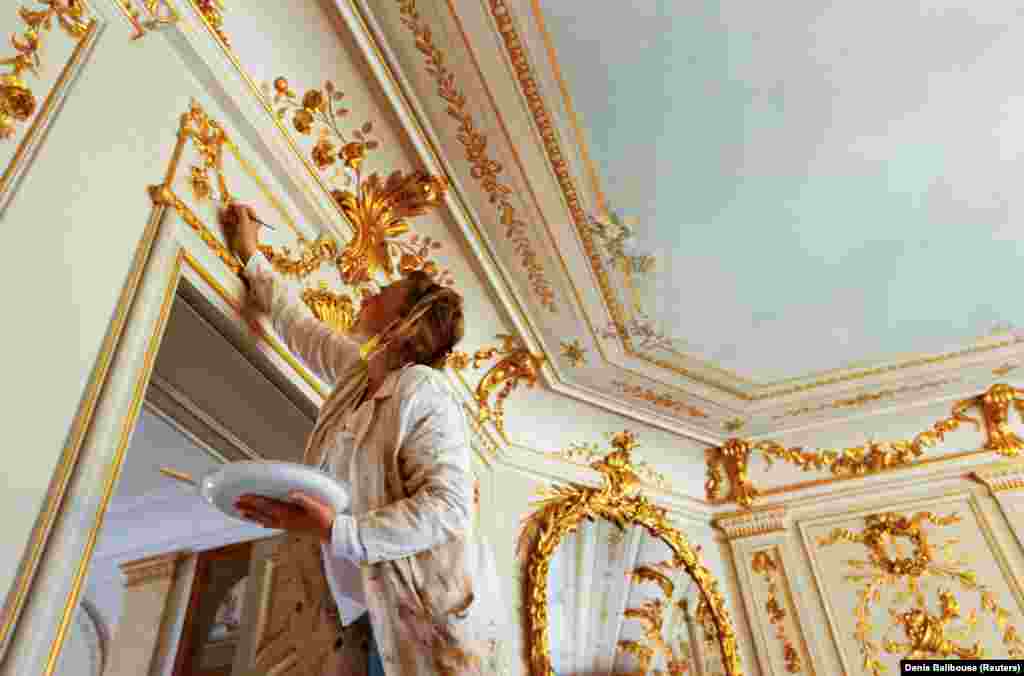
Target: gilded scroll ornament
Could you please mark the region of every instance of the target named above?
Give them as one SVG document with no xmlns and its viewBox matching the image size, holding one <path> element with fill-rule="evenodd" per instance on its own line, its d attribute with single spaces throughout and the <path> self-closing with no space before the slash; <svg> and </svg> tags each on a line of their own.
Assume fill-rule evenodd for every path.
<svg viewBox="0 0 1024 676">
<path fill-rule="evenodd" d="M 403 25 L 414 35 L 416 48 L 425 56 L 427 73 L 436 81 L 438 95 L 448 104 L 447 112 L 458 124 L 458 140 L 463 146 L 466 158 L 472 165 L 472 174 L 489 197 L 490 202 L 497 209 L 499 220 L 505 231 L 505 236 L 514 246 L 529 277 L 531 287 L 542 306 L 553 313 L 557 313 L 554 290 L 547 278 L 542 260 L 528 234 L 528 226 L 517 213 L 509 198 L 515 191 L 501 179 L 503 165 L 493 159 L 488 149 L 488 137 L 478 129 L 472 114 L 466 110 L 468 99 L 457 85 L 455 75 L 447 66 L 444 52 L 434 44 L 432 31 L 421 19 L 416 6 L 416 0 L 397 0 Z"/>
<path fill-rule="evenodd" d="M 586 364 L 587 360 L 586 355 L 588 350 L 584 348 L 578 338 L 571 341 L 562 341 L 560 346 L 562 356 L 569 362 L 572 367 L 576 368 Z"/>
<path fill-rule="evenodd" d="M 590 465 L 600 459 L 605 453 L 597 443 L 574 443 L 565 449 L 548 453 L 548 456 L 583 464 Z M 642 480 L 656 487 L 663 489 L 670 489 L 668 478 L 662 473 L 657 471 L 647 462 L 634 458 L 633 469 Z"/>
<path fill-rule="evenodd" d="M 874 442 L 841 450 L 831 449 L 805 450 L 801 447 L 790 448 L 771 440 L 753 442 L 734 438 L 708 452 L 706 494 L 711 501 L 721 501 L 725 474 L 730 479 L 730 493 L 724 499 L 749 508 L 760 493 L 748 476 L 748 464 L 751 454 L 757 451 L 770 467 L 773 460 L 781 460 L 805 471 L 827 469 L 836 477 L 862 476 L 912 464 L 949 434 L 967 423 L 986 433 L 985 448 L 1009 457 L 1017 457 L 1024 443 L 1009 427 L 1009 411 L 1011 406 L 1024 415 L 1024 391 L 1004 384 L 995 384 L 983 394 L 955 403 L 951 415 L 940 420 L 910 441 Z M 981 412 L 981 421 L 965 413 L 974 408 Z"/>
<path fill-rule="evenodd" d="M 422 270 L 443 285 L 451 285 L 453 280 L 449 271 L 441 268 L 430 257 L 442 246 L 440 242 L 411 232 L 409 220 L 440 206 L 444 201 L 448 186 L 445 179 L 419 171 L 408 172 L 394 171 L 385 178 L 376 173 L 364 175 L 363 165 L 367 158 L 381 144 L 373 136 L 373 122 L 367 121 L 347 131 L 341 125 L 351 112 L 345 106 L 345 95 L 332 81 L 326 81 L 321 89 L 309 89 L 300 98 L 285 77 L 278 77 L 272 85 L 264 85 L 264 91 L 272 95 L 280 119 L 290 118 L 292 126 L 298 133 L 307 136 L 316 134 L 318 139 L 311 151 L 311 158 L 321 172 L 331 171 L 331 181 L 340 187 L 332 191 L 332 196 L 355 229 L 355 236 L 338 255 L 330 255 L 345 284 L 360 287 L 382 274 L 391 281 L 414 270 Z M 326 255 L 317 260 L 328 261 Z"/>
<path fill-rule="evenodd" d="M 33 73 L 38 79 L 42 65 L 43 39 L 52 29 L 55 22 L 65 34 L 77 42 L 83 39 L 88 33 L 92 20 L 87 16 L 84 4 L 76 0 L 36 0 L 43 8 L 32 10 L 21 6 L 17 12 L 25 26 L 22 36 L 12 35 L 11 40 L 15 55 L 0 60 L 0 66 L 7 66 L 7 72 L 0 76 L 0 141 L 13 138 L 17 130 L 17 124 L 29 121 L 37 111 L 37 97 L 22 76 L 26 73 Z"/>
<path fill-rule="evenodd" d="M 857 594 L 855 639 L 859 647 L 864 668 L 874 676 L 880 676 L 887 669 L 881 660 L 883 652 L 896 655 L 903 659 L 960 657 L 973 660 L 982 655 L 981 646 L 964 647 L 959 641 L 973 633 L 979 612 L 990 615 L 992 624 L 1011 659 L 1020 659 L 1024 651 L 1016 626 L 1010 622 L 1011 613 L 999 604 L 996 596 L 968 565 L 968 556 L 954 551 L 959 539 L 951 538 L 933 545 L 926 525 L 942 528 L 961 522 L 957 514 L 939 516 L 929 512 L 920 512 L 910 516 L 889 512 L 869 515 L 862 530 L 837 529 L 816 541 L 820 548 L 843 542 L 860 543 L 867 549 L 867 560 L 846 560 L 851 572 L 844 577 L 846 581 L 862 585 Z M 940 613 L 934 614 L 928 608 L 925 583 L 928 578 L 959 586 L 962 591 L 978 594 L 978 607 L 965 618 L 966 626 L 951 631 L 951 623 L 961 618 L 961 603 L 951 591 L 941 590 L 939 596 Z M 873 606 L 882 601 L 882 592 L 887 589 L 896 591 L 889 609 L 892 623 L 885 635 L 900 629 L 907 641 L 899 642 L 886 638 L 880 644 L 875 637 Z M 901 539 L 909 541 L 913 550 L 907 555 L 899 544 Z"/>
<path fill-rule="evenodd" d="M 495 347 L 487 347 L 477 350 L 472 359 L 473 368 L 478 369 L 486 362 L 497 357 L 501 357 L 488 371 L 476 387 L 474 395 L 478 408 L 477 418 L 480 423 L 491 421 L 503 438 L 507 441 L 504 416 L 504 403 L 513 391 L 521 385 L 532 388 L 538 381 L 541 368 L 546 359 L 544 355 L 532 353 L 523 346 L 517 337 L 509 335 L 498 335 L 502 345 Z M 455 368 L 465 366 L 463 360 L 449 360 L 449 365 Z"/>
<path fill-rule="evenodd" d="M 662 570 L 677 570 L 680 566 L 676 560 L 649 565 L 642 565 L 633 570 L 630 575 L 633 580 L 642 583 L 654 583 L 659 587 L 665 598 L 648 600 L 638 608 L 627 608 L 624 612 L 624 619 L 638 620 L 642 623 L 645 641 L 643 643 L 630 640 L 618 641 L 618 650 L 632 654 L 636 657 L 640 665 L 638 672 L 646 675 L 654 658 L 659 654 L 664 655 L 668 672 L 672 676 L 681 675 L 689 672 L 690 668 L 687 644 L 682 641 L 678 652 L 674 644 L 664 639 L 663 630 L 666 612 L 677 609 L 685 613 L 686 599 L 673 600 L 676 591 L 674 583 Z"/>
<path fill-rule="evenodd" d="M 763 550 L 755 553 L 751 562 L 751 567 L 754 572 L 760 574 L 768 588 L 768 598 L 764 606 L 770 623 L 776 630 L 776 640 L 782 645 L 784 662 L 787 673 L 795 674 L 803 671 L 801 655 L 788 636 L 786 631 L 785 620 L 788 614 L 784 600 L 779 602 L 779 592 L 777 579 L 781 570 L 781 561 L 778 557 L 777 553 L 770 550 Z"/>
<path fill-rule="evenodd" d="M 640 481 L 632 462 L 632 451 L 638 443 L 630 432 L 622 432 L 612 439 L 613 452 L 591 466 L 602 475 L 602 486 L 598 488 L 571 485 L 554 487 L 543 495 L 535 512 L 524 520 L 518 547 L 521 557 L 527 558 L 525 591 L 527 623 L 527 637 L 531 672 L 537 676 L 553 676 L 547 631 L 548 627 L 547 586 L 551 560 L 562 539 L 576 530 L 584 520 L 607 519 L 623 529 L 631 525 L 643 527 L 654 537 L 661 539 L 673 552 L 673 566 L 685 569 L 696 584 L 707 606 L 708 619 L 715 627 L 726 673 L 730 676 L 737 676 L 742 673 L 733 626 L 717 581 L 700 559 L 698 550 L 690 545 L 683 534 L 669 523 L 665 510 L 655 505 L 638 492 Z"/>
</svg>

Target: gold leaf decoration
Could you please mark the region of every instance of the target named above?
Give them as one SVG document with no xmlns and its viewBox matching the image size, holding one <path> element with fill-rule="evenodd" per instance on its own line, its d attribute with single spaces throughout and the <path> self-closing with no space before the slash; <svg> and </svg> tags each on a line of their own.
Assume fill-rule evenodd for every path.
<svg viewBox="0 0 1024 676">
<path fill-rule="evenodd" d="M 562 356 L 568 360 L 571 366 L 575 368 L 586 364 L 587 361 L 586 357 L 587 349 L 581 345 L 579 339 L 574 339 L 573 341 L 561 341 L 561 350 Z"/>
<path fill-rule="evenodd" d="M 557 313 L 554 290 L 546 275 L 541 257 L 529 237 L 527 224 L 521 219 L 509 197 L 515 191 L 499 178 L 504 168 L 489 154 L 487 136 L 478 130 L 472 114 L 466 110 L 467 98 L 457 85 L 454 73 L 448 69 L 444 52 L 434 44 L 432 31 L 421 19 L 414 0 L 397 0 L 402 23 L 414 36 L 416 49 L 425 56 L 427 73 L 436 81 L 438 95 L 448 104 L 447 112 L 458 124 L 458 140 L 463 146 L 466 158 L 472 165 L 472 174 L 489 197 L 491 204 L 495 206 L 507 239 L 512 242 L 529 277 L 531 287 L 542 306 L 553 313 Z"/>
<path fill-rule="evenodd" d="M 575 443 L 562 450 L 548 453 L 547 456 L 589 465 L 602 457 L 604 453 L 598 444 Z M 654 486 L 664 489 L 671 489 L 670 483 L 664 474 L 656 470 L 646 461 L 634 459 L 634 470 L 640 478 Z"/>
<path fill-rule="evenodd" d="M 422 238 L 411 231 L 409 220 L 427 213 L 443 204 L 448 187 L 446 179 L 420 171 L 393 171 L 385 178 L 376 173 L 364 175 L 363 166 L 369 154 L 379 148 L 380 142 L 373 137 L 373 123 L 368 121 L 346 132 L 341 123 L 351 112 L 344 107 L 345 94 L 329 79 L 320 89 L 309 89 L 300 99 L 286 77 L 277 77 L 271 85 L 264 85 L 264 91 L 271 95 L 281 118 L 290 116 L 293 128 L 302 135 L 320 134 L 311 151 L 311 158 L 321 172 L 332 171 L 332 181 L 339 186 L 330 193 L 355 230 L 354 237 L 334 260 L 344 284 L 361 288 L 382 273 L 390 282 L 415 270 L 423 270 L 441 285 L 452 285 L 451 271 L 440 268 L 431 257 L 443 245 L 429 236 Z"/>
<path fill-rule="evenodd" d="M 694 418 L 708 418 L 708 414 L 695 406 L 676 400 L 671 394 L 658 394 L 653 390 L 621 381 L 614 381 L 613 385 L 622 392 L 634 398 L 642 400 L 660 407 L 672 410 Z"/>
<path fill-rule="evenodd" d="M 491 421 L 504 439 L 508 441 L 505 429 L 504 404 L 506 400 L 515 389 L 521 385 L 532 388 L 538 380 L 541 368 L 546 359 L 543 355 L 532 353 L 524 347 L 517 337 L 502 334 L 497 337 L 502 343 L 497 347 L 487 347 L 477 350 L 473 357 L 473 368 L 479 369 L 483 363 L 500 356 L 500 358 L 488 371 L 475 389 L 474 397 L 478 407 L 477 418 L 480 423 Z M 448 364 L 459 371 L 467 366 L 462 359 L 449 359 Z"/>
<path fill-rule="evenodd" d="M 853 397 L 839 399 L 819 405 L 801 407 L 788 410 L 778 415 L 772 416 L 773 421 L 796 417 L 831 409 L 855 408 L 880 401 L 894 398 L 900 395 L 912 392 L 916 393 L 938 388 L 957 382 L 960 379 L 944 379 L 923 383 L 887 389 L 869 393 L 863 393 Z"/>
<path fill-rule="evenodd" d="M 673 552 L 672 566 L 685 569 L 700 591 L 708 622 L 713 625 L 727 676 L 738 676 L 742 673 L 735 632 L 717 580 L 701 561 L 698 550 L 690 545 L 683 534 L 668 522 L 666 510 L 655 505 L 638 492 L 640 482 L 633 466 L 631 453 L 636 444 L 635 436 L 623 431 L 612 439 L 613 452 L 591 466 L 602 475 L 602 486 L 598 488 L 572 485 L 555 487 L 543 493 L 534 513 L 525 519 L 518 543 L 519 552 L 527 555 L 525 591 L 528 651 L 532 674 L 536 676 L 553 676 L 547 632 L 548 622 L 547 593 L 548 575 L 551 559 L 562 539 L 577 529 L 582 521 L 590 519 L 606 519 L 623 529 L 631 525 L 642 526 L 653 537 L 661 539 Z M 638 647 L 619 646 L 637 655 L 647 653 Z"/>
<path fill-rule="evenodd" d="M 939 528 L 959 523 L 959 515 L 938 516 L 930 512 L 920 512 L 910 516 L 888 512 L 865 517 L 865 528 L 858 532 L 840 528 L 817 540 L 818 547 L 826 547 L 841 542 L 860 543 L 868 549 L 868 561 L 846 561 L 858 574 L 847 576 L 847 581 L 862 585 L 857 593 L 854 639 L 858 642 L 864 668 L 874 676 L 880 676 L 887 670 L 881 659 L 883 651 L 905 659 L 980 658 L 984 652 L 980 643 L 967 647 L 959 644 L 960 636 L 969 636 L 977 622 L 977 611 L 972 611 L 966 618 L 961 618 L 961 603 L 950 590 L 939 590 L 939 614 L 933 614 L 928 610 L 921 580 L 931 577 L 958 585 L 963 591 L 977 593 L 981 611 L 989 614 L 1010 657 L 1018 660 L 1024 652 L 1015 625 L 1010 623 L 1011 613 L 999 604 L 996 596 L 967 565 L 967 556 L 957 556 L 953 546 L 958 540 L 949 540 L 941 547 L 934 547 L 925 528 L 926 523 Z M 915 606 L 902 611 L 890 610 L 894 625 L 889 629 L 903 629 L 904 643 L 885 638 L 880 642 L 875 638 L 872 607 L 881 602 L 883 589 L 896 588 L 904 584 L 903 592 L 894 594 L 893 602 L 896 606 L 911 598 Z M 886 543 L 896 543 L 896 537 L 909 540 L 914 550 L 907 556 L 894 545 L 891 552 Z M 963 619 L 965 626 L 959 629 L 949 626 L 954 622 Z"/>
<path fill-rule="evenodd" d="M 759 493 L 748 476 L 748 460 L 754 451 L 759 452 L 768 464 L 777 459 L 798 467 L 804 471 L 828 469 L 835 477 L 862 476 L 912 464 L 949 434 L 967 423 L 986 433 L 985 449 L 1010 457 L 1017 457 L 1024 443 L 1009 427 L 1009 411 L 1012 405 L 1020 415 L 1024 410 L 1024 391 L 1004 384 L 996 384 L 980 395 L 955 403 L 950 414 L 910 441 L 874 442 L 841 450 L 831 449 L 805 450 L 799 446 L 790 448 L 771 440 L 753 442 L 734 438 L 708 452 L 706 494 L 710 501 L 722 501 L 723 468 L 731 483 L 730 494 L 723 499 L 749 508 Z M 972 409 L 981 410 L 981 420 L 965 414 Z"/>
<path fill-rule="evenodd" d="M 351 297 L 345 294 L 337 294 L 330 291 L 322 281 L 317 289 L 306 289 L 302 294 L 302 299 L 317 318 L 326 323 L 340 333 L 347 333 L 355 323 L 356 317 L 355 305 Z"/>
<path fill-rule="evenodd" d="M 768 616 L 770 624 L 775 628 L 776 639 L 782 646 L 783 657 L 787 673 L 795 674 L 803 671 L 801 655 L 786 633 L 785 619 L 788 613 L 784 605 L 784 601 L 780 603 L 777 578 L 781 572 L 781 560 L 777 558 L 778 554 L 770 550 L 762 550 L 755 553 L 752 558 L 751 565 L 752 570 L 762 576 L 768 588 L 768 598 L 765 604 L 765 610 Z"/>
<path fill-rule="evenodd" d="M 12 35 L 11 44 L 15 52 L 12 56 L 0 59 L 0 66 L 7 66 L 7 72 L 0 76 L 0 141 L 12 139 L 17 131 L 17 126 L 31 120 L 37 111 L 38 103 L 36 96 L 23 77 L 28 72 L 38 78 L 42 67 L 43 40 L 56 23 L 67 36 L 77 42 L 83 39 L 88 33 L 93 21 L 87 16 L 85 5 L 77 0 L 38 0 L 39 9 L 19 8 L 18 14 L 25 26 L 22 35 Z"/>
<path fill-rule="evenodd" d="M 230 39 L 224 29 L 223 24 L 224 21 L 223 14 L 225 7 L 221 0 L 191 0 L 193 4 L 209 28 L 225 46 L 230 49 L 231 45 Z"/>
</svg>

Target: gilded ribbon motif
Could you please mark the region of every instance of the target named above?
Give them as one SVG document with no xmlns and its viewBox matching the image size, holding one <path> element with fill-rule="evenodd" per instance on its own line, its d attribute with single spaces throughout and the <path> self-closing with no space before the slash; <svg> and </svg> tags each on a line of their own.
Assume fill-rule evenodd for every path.
<svg viewBox="0 0 1024 676">
<path fill-rule="evenodd" d="M 968 554 L 956 551 L 957 538 L 950 538 L 937 545 L 932 543 L 927 525 L 944 529 L 961 521 L 957 513 L 941 516 L 928 512 L 919 512 L 911 516 L 888 512 L 867 516 L 863 530 L 834 529 L 829 535 L 818 539 L 817 546 L 826 547 L 842 542 L 862 544 L 867 550 L 867 559 L 845 561 L 848 571 L 843 580 L 859 586 L 855 611 L 856 625 L 853 637 L 859 648 L 863 668 L 874 676 L 880 676 L 887 670 L 882 660 L 886 654 L 899 659 L 979 659 L 987 655 L 982 642 L 977 640 L 979 614 L 987 615 L 1009 658 L 1024 659 L 1024 644 L 1010 612 L 999 604 L 997 594 L 980 581 L 970 566 Z M 879 641 L 875 625 L 875 605 L 883 602 L 883 592 L 888 592 L 890 624 Z M 976 596 L 979 605 L 965 616 L 953 588 Z M 929 605 L 929 598 L 937 599 L 938 612 L 933 612 Z M 910 542 L 911 552 L 906 551 L 900 540 Z M 929 587 L 932 581 L 941 584 L 936 590 Z M 894 640 L 893 635 L 902 635 L 902 640 Z"/>
</svg>

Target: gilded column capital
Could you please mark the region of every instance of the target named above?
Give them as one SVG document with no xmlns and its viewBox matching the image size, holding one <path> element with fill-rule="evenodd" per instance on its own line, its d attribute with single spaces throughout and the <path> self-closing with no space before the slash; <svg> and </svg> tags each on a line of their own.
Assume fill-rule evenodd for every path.
<svg viewBox="0 0 1024 676">
<path fill-rule="evenodd" d="M 185 558 L 185 554 L 181 552 L 173 552 L 124 563 L 119 566 L 125 577 L 125 587 L 129 588 L 141 585 L 156 580 L 171 578 L 174 574 L 179 561 Z"/>
<path fill-rule="evenodd" d="M 732 540 L 760 535 L 773 532 L 785 532 L 788 527 L 787 509 L 781 506 L 768 509 L 731 514 L 719 517 L 714 520 L 715 525 L 725 534 L 728 540 Z"/>
<path fill-rule="evenodd" d="M 1024 464 L 1020 463 L 998 465 L 974 471 L 971 476 L 976 480 L 985 485 L 992 494 L 1024 489 Z"/>
</svg>

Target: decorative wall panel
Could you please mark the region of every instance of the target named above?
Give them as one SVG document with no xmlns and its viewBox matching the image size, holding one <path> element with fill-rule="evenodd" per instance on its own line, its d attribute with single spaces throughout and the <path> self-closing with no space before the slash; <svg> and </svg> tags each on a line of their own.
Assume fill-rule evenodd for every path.
<svg viewBox="0 0 1024 676">
<path fill-rule="evenodd" d="M 1019 576 L 1014 570 L 976 496 L 966 491 L 914 502 L 883 505 L 878 508 L 803 520 L 798 524 L 845 673 L 875 675 L 898 672 L 900 658 L 1023 658 L 1024 650 L 1020 629 L 1024 613 L 1024 603 Z"/>
<path fill-rule="evenodd" d="M 21 5 L 9 3 L 0 12 L 0 32 L 11 36 L 10 45 L 0 52 L 0 214 L 4 210 L 19 182 L 27 171 L 46 134 L 47 127 L 53 123 L 62 101 L 82 68 L 103 26 L 103 21 L 84 0 L 35 0 Z"/>
</svg>

